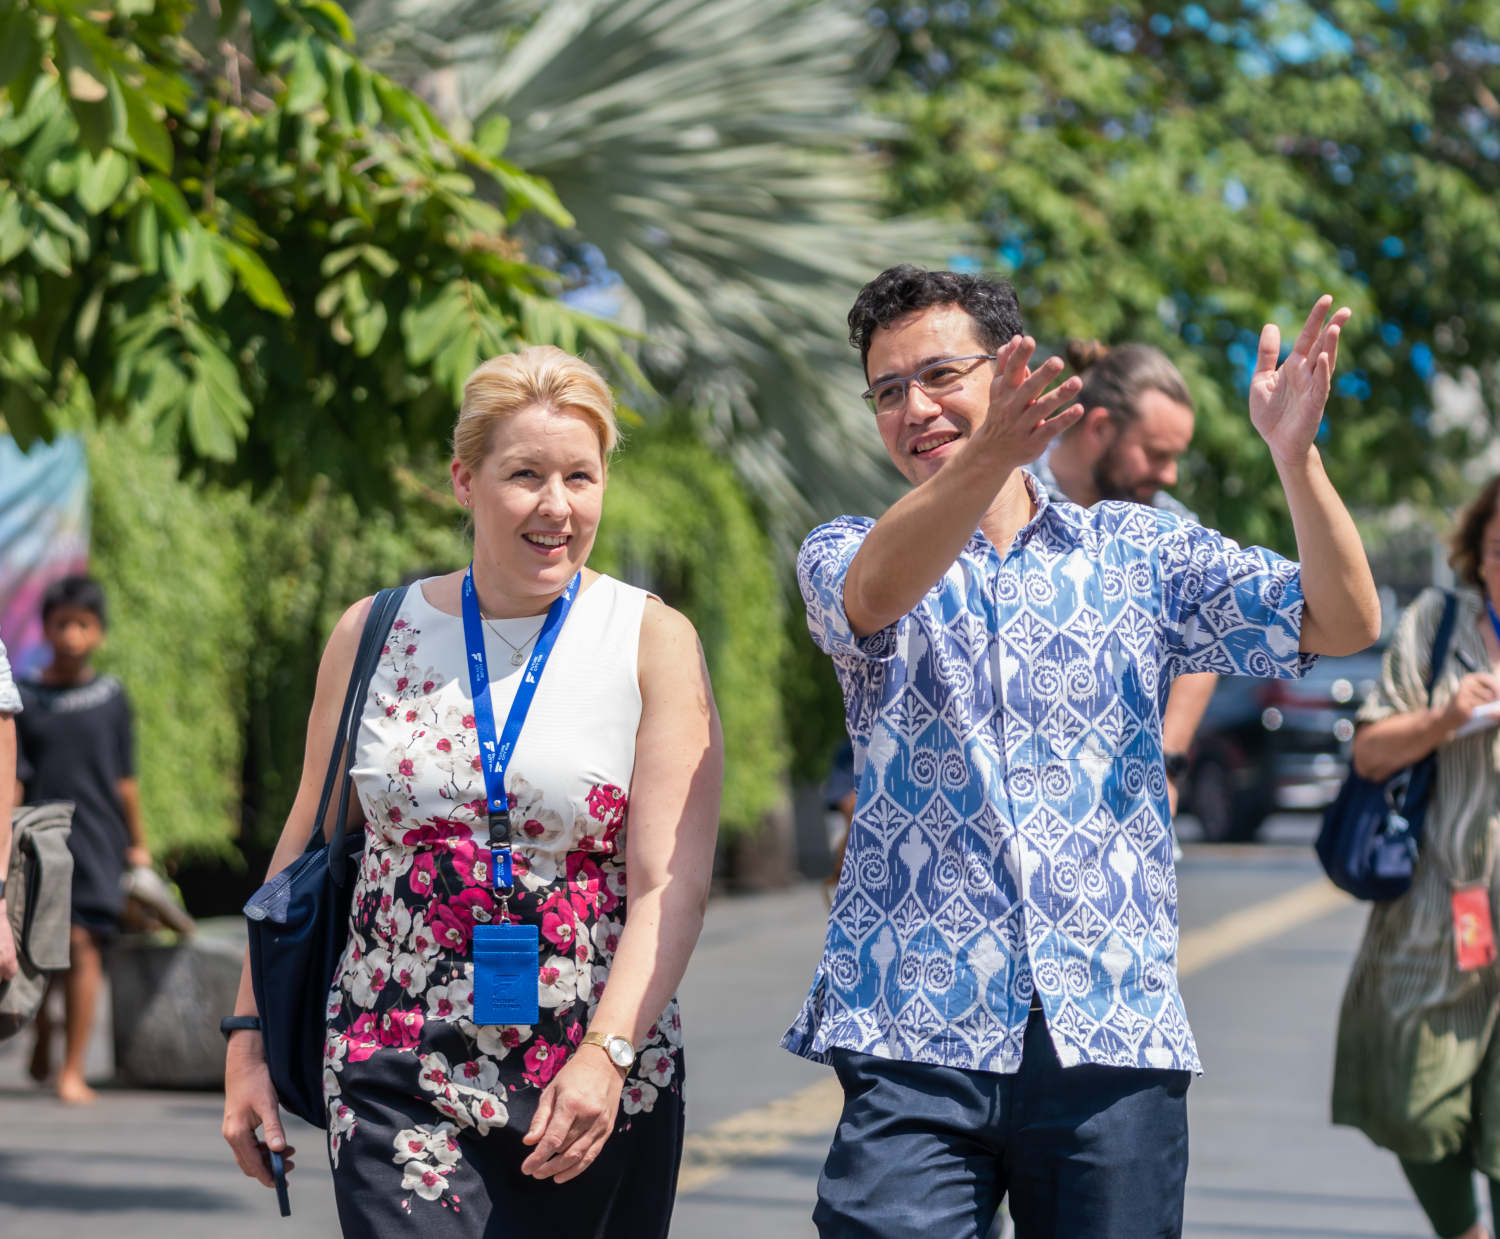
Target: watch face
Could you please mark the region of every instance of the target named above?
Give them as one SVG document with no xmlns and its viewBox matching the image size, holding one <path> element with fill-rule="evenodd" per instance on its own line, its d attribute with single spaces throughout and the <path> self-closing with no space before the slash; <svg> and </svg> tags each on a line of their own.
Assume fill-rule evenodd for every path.
<svg viewBox="0 0 1500 1239">
<path fill-rule="evenodd" d="M 633 1063 L 635 1055 L 630 1043 L 623 1038 L 612 1038 L 608 1045 L 608 1052 L 611 1059 L 617 1066 L 628 1067 Z"/>
</svg>

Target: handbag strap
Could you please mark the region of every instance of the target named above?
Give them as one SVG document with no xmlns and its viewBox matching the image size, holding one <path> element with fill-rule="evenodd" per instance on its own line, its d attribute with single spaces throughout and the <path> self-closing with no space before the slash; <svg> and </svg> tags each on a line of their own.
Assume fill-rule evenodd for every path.
<svg viewBox="0 0 1500 1239">
<path fill-rule="evenodd" d="M 373 639 L 361 671 L 359 689 L 348 720 L 344 748 L 344 769 L 336 818 L 336 823 L 329 856 L 329 871 L 335 883 L 342 887 L 347 856 L 344 841 L 347 831 L 347 816 L 352 787 L 352 769 L 354 764 L 357 739 L 368 691 L 393 622 L 407 591 L 407 586 L 380 591 L 371 607 L 372 612 L 379 610 L 379 618 L 373 632 Z"/>
<path fill-rule="evenodd" d="M 406 593 L 406 587 L 382 590 L 376 595 L 367 614 L 340 715 L 338 732 L 331 752 L 315 820 L 316 825 L 310 836 L 306 850 L 312 852 L 322 846 L 323 825 L 342 762 L 342 785 L 329 861 L 332 875 L 338 884 L 342 885 L 350 774 L 353 765 L 355 745 L 366 696 L 392 623 Z"/>
<path fill-rule="evenodd" d="M 1444 591 L 1445 595 L 1444 609 L 1434 637 L 1427 687 L 1428 704 L 1431 705 L 1431 697 L 1447 655 L 1456 622 L 1458 596 L 1452 591 Z"/>
</svg>

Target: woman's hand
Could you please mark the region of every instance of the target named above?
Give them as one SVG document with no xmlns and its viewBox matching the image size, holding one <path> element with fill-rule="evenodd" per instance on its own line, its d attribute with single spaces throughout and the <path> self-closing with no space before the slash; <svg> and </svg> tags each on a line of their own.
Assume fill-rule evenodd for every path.
<svg viewBox="0 0 1500 1239">
<path fill-rule="evenodd" d="M 1442 727 L 1445 735 L 1449 735 L 1469 722 L 1477 707 L 1500 698 L 1500 678 L 1489 672 L 1474 672 L 1463 677 L 1454 693 L 1441 712 Z"/>
<path fill-rule="evenodd" d="M 238 1031 L 231 1035 L 226 1064 L 226 1101 L 222 1132 L 244 1174 L 257 1179 L 268 1188 L 275 1187 L 268 1151 L 282 1153 L 288 1173 L 293 1169 L 292 1155 L 296 1151 L 287 1145 L 280 1122 L 278 1100 L 265 1062 L 261 1035 L 254 1031 Z M 264 1125 L 264 1140 L 258 1140 L 254 1132 Z"/>
<path fill-rule="evenodd" d="M 542 1094 L 536 1114 L 522 1143 L 537 1146 L 522 1164 L 522 1172 L 540 1179 L 553 1178 L 562 1184 L 577 1176 L 593 1163 L 613 1129 L 621 1095 L 624 1075 L 598 1046 L 584 1046 L 577 1050 Z"/>
<path fill-rule="evenodd" d="M 1463 677 L 1445 706 L 1394 715 L 1378 722 L 1361 725 L 1356 733 L 1352 755 L 1354 768 L 1362 777 L 1381 783 L 1403 768 L 1424 758 L 1450 739 L 1456 731 L 1469 721 L 1477 707 L 1500 698 L 1500 676 L 1490 672 L 1476 672 Z"/>
</svg>

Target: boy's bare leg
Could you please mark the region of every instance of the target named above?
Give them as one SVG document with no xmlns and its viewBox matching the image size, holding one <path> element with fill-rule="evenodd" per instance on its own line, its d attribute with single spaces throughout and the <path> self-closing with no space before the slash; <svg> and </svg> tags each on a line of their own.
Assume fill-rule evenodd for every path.
<svg viewBox="0 0 1500 1239">
<path fill-rule="evenodd" d="M 50 1005 L 52 994 L 57 985 L 58 974 L 54 973 L 49 976 L 45 996 L 33 1023 L 35 1039 L 29 1070 L 30 1077 L 38 1084 L 45 1084 L 51 1073 L 51 1043 L 54 1030 L 50 1014 Z"/>
<path fill-rule="evenodd" d="M 87 1085 L 84 1075 L 84 1065 L 102 978 L 102 953 L 97 939 L 88 929 L 74 925 L 70 935 L 70 966 L 66 978 L 66 1058 L 57 1086 L 58 1097 L 65 1103 L 87 1105 L 97 1100 L 97 1094 Z"/>
</svg>

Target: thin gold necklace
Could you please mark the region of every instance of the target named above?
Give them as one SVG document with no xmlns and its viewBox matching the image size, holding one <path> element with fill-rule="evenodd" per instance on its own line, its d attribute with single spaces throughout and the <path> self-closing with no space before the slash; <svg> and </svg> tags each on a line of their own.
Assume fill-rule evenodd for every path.
<svg viewBox="0 0 1500 1239">
<path fill-rule="evenodd" d="M 518 646 L 511 642 L 494 627 L 494 621 L 480 615 L 494 635 L 513 650 L 510 660 L 512 666 L 520 666 L 525 660 L 525 649 L 540 633 L 546 622 L 546 616 L 536 631 L 527 638 Z"/>
</svg>

